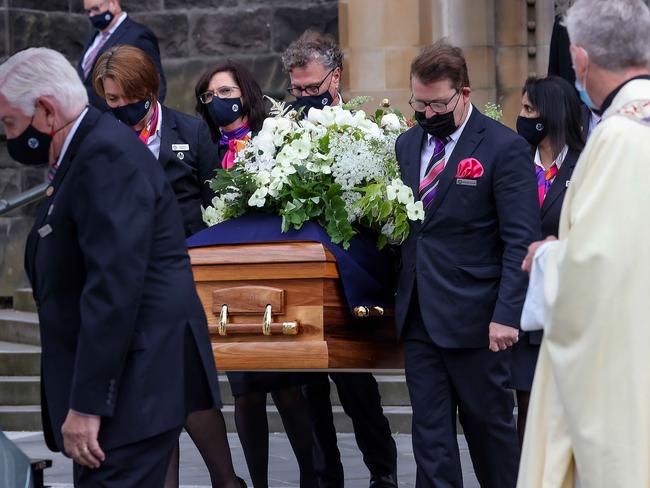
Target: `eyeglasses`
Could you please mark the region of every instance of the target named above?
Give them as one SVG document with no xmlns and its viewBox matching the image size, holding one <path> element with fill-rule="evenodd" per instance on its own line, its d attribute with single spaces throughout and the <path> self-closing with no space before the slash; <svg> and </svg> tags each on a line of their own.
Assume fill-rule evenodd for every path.
<svg viewBox="0 0 650 488">
<path fill-rule="evenodd" d="M 231 96 L 236 90 L 240 90 L 240 88 L 235 86 L 221 86 L 215 91 L 208 90 L 200 95 L 199 98 L 202 104 L 208 104 L 212 102 L 214 96 L 223 99 L 231 98 Z"/>
<path fill-rule="evenodd" d="M 97 3 L 89 9 L 85 9 L 84 11 L 86 15 L 95 14 L 97 14 L 101 12 L 100 7 L 102 5 L 105 3 L 105 0 L 101 0 L 101 1 Z"/>
<path fill-rule="evenodd" d="M 307 95 L 312 96 L 319 95 L 321 88 L 323 84 L 331 74 L 335 71 L 336 67 L 328 72 L 321 82 L 317 84 L 313 84 L 302 87 L 291 85 L 287 88 L 287 92 L 293 96 L 297 98 L 301 97 L 303 93 L 307 93 Z M 331 78 L 330 83 L 331 85 Z"/>
<path fill-rule="evenodd" d="M 437 113 L 443 113 L 447 111 L 447 107 L 456 96 L 461 93 L 457 90 L 456 91 L 447 102 L 426 101 L 416 100 L 412 95 L 409 101 L 410 106 L 417 112 L 424 112 L 428 106 L 431 110 Z"/>
</svg>

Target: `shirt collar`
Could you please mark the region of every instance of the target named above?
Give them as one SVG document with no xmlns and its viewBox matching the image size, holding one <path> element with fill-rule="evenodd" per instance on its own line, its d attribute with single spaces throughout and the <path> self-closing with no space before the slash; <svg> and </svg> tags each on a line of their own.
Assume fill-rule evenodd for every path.
<svg viewBox="0 0 650 488">
<path fill-rule="evenodd" d="M 460 137 L 472 113 L 473 109 L 472 103 L 470 107 L 466 117 L 462 125 L 459 127 L 449 136 L 450 142 L 456 143 Z M 431 141 L 434 136 L 428 134 L 428 142 L 431 143 Z"/>
<path fill-rule="evenodd" d="M 155 135 L 159 137 L 161 136 L 162 120 L 162 107 L 160 103 L 161 102 L 157 102 L 158 115 L 157 124 L 155 130 Z"/>
<path fill-rule="evenodd" d="M 71 141 L 75 134 L 82 120 L 88 111 L 88 107 L 86 107 L 80 114 L 76 119 L 69 132 L 65 140 L 61 151 L 57 161 L 57 165 L 60 165 L 71 142 Z"/>
<path fill-rule="evenodd" d="M 559 170 L 568 152 L 568 145 L 565 145 L 553 162 Z M 541 158 L 540 152 L 538 147 L 535 152 L 534 161 L 536 166 L 545 169 L 542 163 Z"/>
<path fill-rule="evenodd" d="M 627 80 L 614 89 L 605 99 L 599 111 L 600 114 L 604 114 L 604 113 L 611 105 L 613 101 L 616 96 L 626 84 L 634 80 L 642 79 L 646 80 L 650 80 L 650 74 L 643 74 L 645 75 L 640 75 Z"/>
</svg>

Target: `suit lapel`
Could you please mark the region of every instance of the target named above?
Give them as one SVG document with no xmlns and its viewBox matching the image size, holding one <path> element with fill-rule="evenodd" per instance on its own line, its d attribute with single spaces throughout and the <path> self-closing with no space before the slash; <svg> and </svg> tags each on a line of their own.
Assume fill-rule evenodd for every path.
<svg viewBox="0 0 650 488">
<path fill-rule="evenodd" d="M 174 158 L 177 157 L 171 148 L 172 144 L 178 139 L 178 134 L 176 128 L 176 121 L 171 112 L 165 107 L 161 105 L 162 109 L 161 143 L 160 147 L 159 158 L 158 158 L 163 168 Z"/>
<path fill-rule="evenodd" d="M 541 210 L 541 215 L 543 218 L 554 202 L 566 191 L 567 185 L 567 181 L 569 181 L 580 154 L 570 149 L 563 163 L 544 200 Z"/>
<path fill-rule="evenodd" d="M 48 214 L 49 208 L 53 201 L 56 199 L 58 190 L 70 167 L 81 142 L 100 116 L 102 114 L 90 106 L 88 113 L 84 117 L 69 145 L 53 180 L 50 185 L 53 191 L 41 204 L 32 231 L 36 231 L 41 228 Z M 29 253 L 29 258 L 31 263 L 35 262 L 38 246 L 41 240 L 39 235 L 33 234 L 33 244 L 27 246 L 26 253 Z"/>
<path fill-rule="evenodd" d="M 440 177 L 435 197 L 429 208 L 426 211 L 425 219 L 423 225 L 427 223 L 440 206 L 454 179 L 456 174 L 458 165 L 461 160 L 470 157 L 483 138 L 484 125 L 481 119 L 482 115 L 474 106 L 470 117 L 446 164 L 444 169 Z"/>
</svg>

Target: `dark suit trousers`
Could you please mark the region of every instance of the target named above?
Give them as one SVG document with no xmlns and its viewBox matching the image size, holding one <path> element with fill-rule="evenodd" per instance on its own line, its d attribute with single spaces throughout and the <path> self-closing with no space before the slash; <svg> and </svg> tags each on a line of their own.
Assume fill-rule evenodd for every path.
<svg viewBox="0 0 650 488">
<path fill-rule="evenodd" d="M 417 300 L 413 302 L 403 336 L 406 378 L 413 410 L 412 440 L 417 469 L 416 488 L 457 488 L 463 486 L 456 427 L 457 410 L 469 448 L 475 472 L 482 488 L 515 488 L 519 461 L 519 446 L 513 414 L 514 403 L 512 393 L 506 388 L 509 380 L 508 361 L 509 351 L 493 353 L 487 347 L 478 349 L 447 349 L 435 346 L 422 321 Z"/>
<path fill-rule="evenodd" d="M 98 469 L 90 469 L 74 463 L 73 468 L 74 486 L 80 488 L 159 488 L 163 486 L 172 449 L 176 446 L 181 429 L 180 426 L 156 436 L 131 444 L 104 451 L 106 456 L 105 460 Z"/>
<path fill-rule="evenodd" d="M 339 399 L 345 412 L 351 419 L 357 444 L 362 453 L 363 459 L 371 475 L 380 476 L 390 475 L 396 472 L 397 455 L 395 442 L 392 436 L 389 423 L 383 413 L 377 382 L 371 373 L 333 373 L 329 375 L 337 388 Z M 314 465 L 320 481 L 319 488 L 342 488 L 344 484 L 343 468 L 340 459 L 330 400 L 330 388 L 327 374 L 316 373 L 304 389 L 305 395 L 309 404 L 314 426 Z"/>
</svg>

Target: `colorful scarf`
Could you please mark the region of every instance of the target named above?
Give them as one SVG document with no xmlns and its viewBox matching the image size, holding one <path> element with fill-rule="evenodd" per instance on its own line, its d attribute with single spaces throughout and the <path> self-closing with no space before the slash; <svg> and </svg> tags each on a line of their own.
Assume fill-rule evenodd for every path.
<svg viewBox="0 0 650 488">
<path fill-rule="evenodd" d="M 247 123 L 232 131 L 221 131 L 221 137 L 219 141 L 219 146 L 227 146 L 228 149 L 221 162 L 222 169 L 228 169 L 233 166 L 236 155 L 245 145 L 247 141 L 251 138 L 250 136 L 251 130 Z"/>
<path fill-rule="evenodd" d="M 154 108 L 154 113 L 145 126 L 140 132 L 138 136 L 141 141 L 147 146 L 148 140 L 156 129 L 158 120 L 158 103 L 155 103 Z"/>
<path fill-rule="evenodd" d="M 546 195 L 552 183 L 552 181 L 556 176 L 558 172 L 558 166 L 554 163 L 547 171 L 542 167 L 536 165 L 536 171 L 538 186 L 538 195 L 540 206 L 542 206 Z"/>
</svg>

